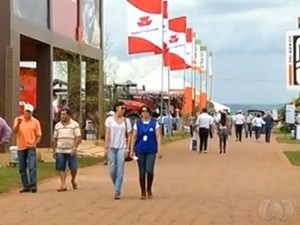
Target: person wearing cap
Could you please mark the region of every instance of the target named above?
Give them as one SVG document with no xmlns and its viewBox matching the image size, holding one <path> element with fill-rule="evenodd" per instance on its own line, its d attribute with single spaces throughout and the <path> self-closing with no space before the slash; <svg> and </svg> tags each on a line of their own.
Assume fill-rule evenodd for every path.
<svg viewBox="0 0 300 225">
<path fill-rule="evenodd" d="M 41 128 L 39 120 L 33 117 L 34 107 L 28 103 L 24 108 L 24 114 L 15 118 L 14 123 L 13 130 L 16 135 L 17 145 L 18 150 L 19 170 L 23 188 L 20 191 L 20 193 L 31 192 L 33 193 L 37 192 L 37 157 L 36 148 L 40 141 L 42 136 Z M 27 167 L 29 170 L 29 177 L 27 171 Z"/>
</svg>

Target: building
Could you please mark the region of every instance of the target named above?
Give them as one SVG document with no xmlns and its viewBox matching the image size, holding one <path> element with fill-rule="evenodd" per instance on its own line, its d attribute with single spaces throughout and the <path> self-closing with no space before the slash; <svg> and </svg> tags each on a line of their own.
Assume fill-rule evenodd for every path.
<svg viewBox="0 0 300 225">
<path fill-rule="evenodd" d="M 103 82 L 104 80 L 102 68 L 102 37 L 101 33 L 102 23 L 102 0 L 0 0 L 0 27 L 1 31 L 0 40 L 0 98 L 1 106 L 0 113 L 7 121 L 12 122 L 14 117 L 18 115 L 19 111 L 20 97 L 20 75 L 20 62 L 29 61 L 36 62 L 36 91 L 34 95 L 37 116 L 40 120 L 42 125 L 43 137 L 40 147 L 49 147 L 50 145 L 53 126 L 52 121 L 53 79 L 53 61 L 68 61 L 68 82 L 72 82 L 72 87 L 68 86 L 68 104 L 72 111 L 75 112 L 80 123 L 84 125 L 83 118 L 83 113 L 87 107 L 90 112 L 103 112 Z M 92 96 L 98 98 L 92 103 L 84 102 L 81 98 L 82 93 L 81 86 L 82 64 L 83 60 L 86 64 L 85 99 Z M 103 113 L 100 113 L 100 122 L 102 118 Z"/>
</svg>

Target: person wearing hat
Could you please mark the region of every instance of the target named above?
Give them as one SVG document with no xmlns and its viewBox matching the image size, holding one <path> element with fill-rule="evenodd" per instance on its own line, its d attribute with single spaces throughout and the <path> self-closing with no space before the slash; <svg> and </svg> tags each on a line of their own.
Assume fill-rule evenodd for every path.
<svg viewBox="0 0 300 225">
<path fill-rule="evenodd" d="M 28 103 L 24 108 L 24 114 L 15 118 L 14 123 L 13 130 L 16 135 L 17 146 L 18 150 L 19 170 L 23 188 L 20 191 L 20 193 L 30 192 L 34 193 L 37 192 L 37 157 L 36 148 L 40 141 L 42 136 L 41 128 L 39 120 L 33 117 L 34 107 Z M 29 177 L 27 171 L 27 167 L 29 170 Z"/>
</svg>

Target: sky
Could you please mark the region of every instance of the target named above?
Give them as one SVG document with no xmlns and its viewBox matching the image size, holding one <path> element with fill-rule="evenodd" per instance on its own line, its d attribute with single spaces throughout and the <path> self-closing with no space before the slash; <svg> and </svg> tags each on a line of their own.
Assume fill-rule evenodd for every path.
<svg viewBox="0 0 300 225">
<path fill-rule="evenodd" d="M 299 93 L 286 90 L 285 49 L 285 31 L 294 30 L 298 28 L 297 19 L 300 14 L 300 0 L 190 0 L 186 1 L 176 0 L 169 0 L 169 7 L 170 17 L 187 16 L 189 27 L 196 29 L 197 35 L 213 54 L 213 60 L 212 99 L 220 103 L 269 104 L 274 104 L 287 102 Z M 122 82 L 128 80 L 139 83 L 146 82 L 146 89 L 155 86 L 159 89 L 161 57 L 147 54 L 127 55 L 127 47 L 126 0 L 110 0 L 104 2 L 104 11 L 106 62 L 106 66 L 109 70 L 108 80 L 114 80 Z M 183 78 L 184 71 L 170 73 L 173 78 Z M 150 85 L 149 76 L 157 77 Z M 187 77 L 191 76 L 191 71 L 185 71 Z"/>
</svg>

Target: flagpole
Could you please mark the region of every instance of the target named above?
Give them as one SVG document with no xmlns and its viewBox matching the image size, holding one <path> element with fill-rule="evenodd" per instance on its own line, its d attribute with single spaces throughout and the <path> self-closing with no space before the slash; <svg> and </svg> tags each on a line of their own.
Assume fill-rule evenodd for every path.
<svg viewBox="0 0 300 225">
<path fill-rule="evenodd" d="M 209 55 L 209 59 L 208 64 L 209 62 L 208 68 L 209 72 L 210 88 L 210 100 L 214 99 L 213 98 L 213 76 L 212 65 L 213 55 L 210 51 Z"/>
<path fill-rule="evenodd" d="M 160 118 L 162 122 L 163 113 L 164 99 L 163 93 L 164 85 L 164 49 L 163 45 L 164 41 L 164 23 L 163 10 L 162 13 L 162 19 L 161 23 L 162 29 L 161 41 L 162 45 L 161 64 L 161 94 L 160 111 Z M 162 1 L 161 6 L 162 11 L 164 7 L 164 1 Z"/>
<path fill-rule="evenodd" d="M 171 112 L 170 108 L 171 104 L 170 97 L 170 68 L 168 65 L 167 69 L 168 75 L 168 116 L 169 118 L 168 119 L 172 118 L 171 117 Z M 171 133 L 172 135 L 171 131 L 172 125 L 171 121 L 169 121 L 168 126 L 168 136 L 169 140 L 171 137 Z"/>
</svg>

